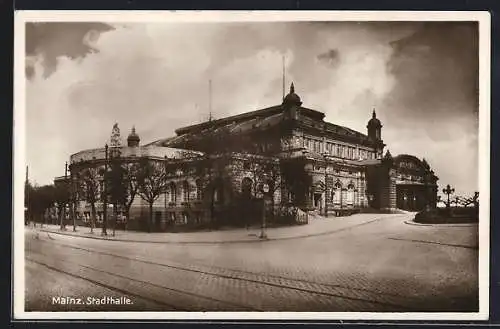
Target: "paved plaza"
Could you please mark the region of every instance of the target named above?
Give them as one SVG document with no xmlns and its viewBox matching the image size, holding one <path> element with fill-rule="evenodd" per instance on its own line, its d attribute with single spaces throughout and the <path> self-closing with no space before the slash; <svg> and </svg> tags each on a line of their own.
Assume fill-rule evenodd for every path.
<svg viewBox="0 0 500 329">
<path fill-rule="evenodd" d="M 362 214 L 341 218 L 312 218 L 309 225 L 268 229 L 269 241 L 259 241 L 257 228 L 211 232 L 181 233 L 145 233 L 117 231 L 116 238 L 101 238 L 99 228 L 92 237 L 86 228 L 80 228 L 75 235 L 69 225 L 67 232 L 59 232 L 56 226 L 27 228 L 25 236 L 26 310 L 139 311 L 360 311 L 368 312 L 478 311 L 478 238 L 477 225 L 465 225 L 427 226 L 410 224 L 413 213 L 388 215 L 376 214 Z M 64 305 L 53 297 L 93 298 L 102 296 L 127 297 L 132 303 L 126 305 L 85 303 Z"/>
</svg>

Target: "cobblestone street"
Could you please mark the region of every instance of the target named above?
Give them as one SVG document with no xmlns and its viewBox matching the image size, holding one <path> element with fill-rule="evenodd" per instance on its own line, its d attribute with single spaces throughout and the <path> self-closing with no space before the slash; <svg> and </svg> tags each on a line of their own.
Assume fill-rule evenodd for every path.
<svg viewBox="0 0 500 329">
<path fill-rule="evenodd" d="M 31 229 L 26 229 L 26 310 L 53 310 L 224 311 L 391 311 L 478 311 L 478 241 L 477 226 L 420 226 L 407 224 L 411 214 L 397 215 L 358 215 L 344 218 L 314 219 L 325 223 L 293 228 L 293 234 L 270 230 L 269 235 L 277 240 L 231 242 L 240 233 L 230 232 L 205 233 L 205 240 L 211 239 L 210 234 L 218 234 L 218 240 L 211 243 L 140 243 L 94 239 Z M 64 305 L 53 303 L 53 296 L 81 297 L 96 296 L 127 296 L 134 302 L 130 305 Z M 229 237 L 221 244 L 224 234 Z"/>
</svg>

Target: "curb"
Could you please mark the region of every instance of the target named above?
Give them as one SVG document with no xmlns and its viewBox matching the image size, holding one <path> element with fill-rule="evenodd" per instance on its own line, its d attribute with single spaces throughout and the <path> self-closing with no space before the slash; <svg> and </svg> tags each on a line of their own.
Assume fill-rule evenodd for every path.
<svg viewBox="0 0 500 329">
<path fill-rule="evenodd" d="M 358 224 L 329 231 L 311 234 L 273 238 L 260 239 L 258 238 L 251 240 L 238 240 L 216 241 L 155 241 L 137 240 L 114 238 L 107 238 L 99 236 L 85 236 L 74 234 L 43 229 L 39 230 L 42 232 L 70 236 L 74 236 L 78 237 L 98 240 L 115 241 L 119 242 L 142 243 L 165 244 L 199 244 L 203 245 L 210 244 L 221 244 L 244 243 L 254 243 L 284 240 L 299 239 L 332 234 L 348 230 L 357 227 L 385 219 L 398 217 L 396 216 L 386 216 L 363 222 Z"/>
<path fill-rule="evenodd" d="M 406 224 L 416 226 L 425 226 L 444 227 L 471 227 L 476 226 L 479 224 L 477 223 L 454 223 L 456 224 L 450 223 L 434 224 L 418 223 L 413 220 L 408 220 L 404 222 Z"/>
</svg>

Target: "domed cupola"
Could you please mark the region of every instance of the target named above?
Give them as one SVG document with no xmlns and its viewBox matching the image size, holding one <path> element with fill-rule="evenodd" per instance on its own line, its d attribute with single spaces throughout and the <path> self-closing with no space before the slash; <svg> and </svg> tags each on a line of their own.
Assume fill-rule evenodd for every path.
<svg viewBox="0 0 500 329">
<path fill-rule="evenodd" d="M 295 92 L 294 85 L 292 81 L 290 88 L 290 90 L 289 94 L 286 95 L 283 100 L 283 106 L 288 108 L 289 107 L 295 106 L 300 107 L 302 104 L 302 102 L 300 98 Z"/>
<path fill-rule="evenodd" d="M 139 146 L 140 141 L 140 137 L 136 134 L 135 125 L 132 129 L 131 133 L 128 136 L 127 141 L 127 145 L 130 147 L 135 147 Z"/>
<path fill-rule="evenodd" d="M 369 121 L 367 125 L 368 133 L 368 137 L 375 140 L 381 140 L 381 131 L 382 125 L 379 119 L 377 119 L 375 109 L 374 109 L 372 114 L 372 118 Z"/>
</svg>

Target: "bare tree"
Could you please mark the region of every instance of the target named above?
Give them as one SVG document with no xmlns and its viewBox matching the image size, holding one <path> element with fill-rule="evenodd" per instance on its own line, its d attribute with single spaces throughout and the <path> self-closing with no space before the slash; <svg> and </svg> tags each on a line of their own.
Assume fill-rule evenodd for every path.
<svg viewBox="0 0 500 329">
<path fill-rule="evenodd" d="M 91 208 L 91 218 L 90 222 L 91 232 L 92 234 L 95 226 L 96 216 L 96 209 L 95 205 L 99 198 L 100 193 L 99 176 L 99 170 L 96 168 L 87 168 L 77 175 L 78 185 L 84 200 L 90 204 Z"/>
<path fill-rule="evenodd" d="M 54 196 L 57 203 L 59 215 L 60 225 L 61 230 L 64 230 L 65 228 L 66 205 L 68 204 L 70 200 L 70 196 L 69 185 L 67 181 L 66 181 L 59 183 L 55 184 Z"/>
<path fill-rule="evenodd" d="M 151 232 L 151 228 L 153 220 L 153 204 L 158 198 L 167 188 L 167 165 L 163 161 L 153 160 L 145 158 L 141 158 L 139 161 L 139 169 L 137 175 L 137 181 L 138 187 L 137 192 L 140 197 L 148 203 L 149 207 L 148 232 Z"/>
<path fill-rule="evenodd" d="M 127 229 L 130 216 L 130 210 L 138 191 L 138 184 L 137 177 L 139 170 L 139 164 L 136 162 L 128 162 L 123 164 L 124 174 L 124 181 L 127 187 L 126 192 L 124 206 L 126 220 L 125 225 L 125 229 Z"/>
<path fill-rule="evenodd" d="M 286 187 L 287 190 L 293 192 L 294 203 L 299 204 L 306 202 L 306 196 L 312 184 L 312 178 L 310 174 L 306 171 L 305 166 L 306 163 L 304 159 L 283 159 L 280 164 L 282 177 L 281 176 L 281 181 L 282 187 Z"/>
<path fill-rule="evenodd" d="M 125 169 L 122 165 L 120 157 L 115 155 L 111 160 L 110 166 L 105 178 L 107 187 L 106 191 L 109 199 L 113 207 L 113 236 L 115 235 L 115 231 L 117 222 L 118 212 L 118 206 L 123 207 L 127 200 L 127 189 L 128 185 L 125 179 Z"/>
<path fill-rule="evenodd" d="M 230 140 L 233 135 L 225 128 L 221 127 L 212 129 L 203 133 L 203 138 L 198 141 L 197 147 L 205 153 L 192 158 L 189 164 L 191 173 L 195 176 L 207 193 L 202 193 L 208 198 L 209 206 L 210 225 L 213 227 L 215 224 L 215 212 L 216 194 L 222 191 L 227 171 L 227 167 L 230 162 L 231 156 L 231 151 L 234 140 Z"/>
<path fill-rule="evenodd" d="M 254 197 L 257 197 L 258 193 L 261 188 L 262 184 L 267 184 L 269 188 L 268 194 L 270 198 L 272 210 L 272 215 L 274 216 L 275 199 L 274 194 L 281 186 L 282 177 L 281 173 L 281 169 L 277 159 L 271 158 L 257 158 L 249 158 L 250 163 L 250 170 L 252 174 Z"/>
<path fill-rule="evenodd" d="M 34 223 L 38 220 L 42 226 L 45 220 L 44 217 L 45 212 L 51 207 L 53 206 L 56 201 L 55 197 L 56 197 L 54 185 L 46 185 L 42 186 L 35 186 L 31 188 L 29 195 L 29 199 L 27 203 L 27 207 Z"/>
</svg>

